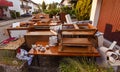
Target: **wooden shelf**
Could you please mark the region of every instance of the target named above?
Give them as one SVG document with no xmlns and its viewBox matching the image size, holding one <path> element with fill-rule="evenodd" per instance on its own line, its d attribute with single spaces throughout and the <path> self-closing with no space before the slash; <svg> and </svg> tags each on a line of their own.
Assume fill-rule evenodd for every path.
<svg viewBox="0 0 120 72">
<path fill-rule="evenodd" d="M 92 50 L 93 46 L 92 42 L 87 39 L 89 38 L 84 38 L 86 36 L 86 37 L 90 37 L 94 36 L 95 32 L 96 34 L 97 29 L 90 24 L 67 24 L 62 26 L 63 29 L 61 31 L 61 37 L 62 39 L 60 43 L 61 45 L 61 47 L 59 47 L 59 52 L 71 52 L 76 53 L 87 52 L 88 53 L 92 51 L 91 48 Z M 83 38 L 77 38 L 80 36 L 83 37 Z M 70 35 L 72 38 L 69 38 Z M 76 37 L 77 35 L 78 37 Z"/>
<path fill-rule="evenodd" d="M 76 31 L 72 30 L 74 31 L 62 31 L 62 34 L 65 35 L 93 35 L 93 32 L 89 31 Z"/>
<path fill-rule="evenodd" d="M 61 52 L 61 53 L 91 53 L 93 51 L 93 47 L 88 47 L 88 46 L 61 46 L 61 47 L 59 47 L 59 52 Z M 62 47 L 62 48 L 61 48 Z M 62 49 L 62 50 L 61 50 Z"/>
<path fill-rule="evenodd" d="M 76 46 L 81 45 L 79 46 L 83 45 L 81 46 L 86 45 L 84 46 L 88 45 L 92 45 L 92 43 L 87 39 L 89 38 L 63 38 L 62 40 L 62 44 L 65 45 L 78 45 Z"/>
<path fill-rule="evenodd" d="M 39 35 L 44 36 L 48 36 L 57 35 L 50 31 L 35 31 L 33 32 L 29 32 L 24 36 L 36 36 L 38 35 L 41 36 Z"/>
<path fill-rule="evenodd" d="M 67 25 L 63 25 L 62 29 L 63 27 L 62 31 L 62 35 L 94 35 L 96 33 L 97 29 L 93 26 L 90 24 L 65 24 Z"/>
</svg>

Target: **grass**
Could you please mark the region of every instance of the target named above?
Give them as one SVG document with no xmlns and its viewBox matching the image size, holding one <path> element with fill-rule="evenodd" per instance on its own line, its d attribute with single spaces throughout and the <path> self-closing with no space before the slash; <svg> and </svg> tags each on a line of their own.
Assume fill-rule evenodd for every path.
<svg viewBox="0 0 120 72">
<path fill-rule="evenodd" d="M 2 57 L 1 59 L 0 57 L 0 64 L 3 64 L 11 66 L 16 66 L 20 67 L 25 61 L 19 60 L 15 58 L 6 57 Z"/>
<path fill-rule="evenodd" d="M 114 72 L 112 68 L 103 68 L 98 66 L 93 59 L 91 59 L 84 57 L 80 58 L 82 57 L 78 58 L 79 57 L 75 58 L 65 58 L 61 61 L 59 66 L 60 72 Z"/>
</svg>

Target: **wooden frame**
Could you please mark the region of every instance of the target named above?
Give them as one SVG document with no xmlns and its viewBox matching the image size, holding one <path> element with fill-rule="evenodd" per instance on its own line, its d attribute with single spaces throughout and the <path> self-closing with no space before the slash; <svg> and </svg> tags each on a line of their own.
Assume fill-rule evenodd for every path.
<svg viewBox="0 0 120 72">
<path fill-rule="evenodd" d="M 11 35 L 11 31 L 16 31 L 27 30 L 27 32 L 31 29 L 26 27 L 25 27 L 22 27 L 18 28 L 9 28 L 7 29 L 9 36 L 9 37 L 13 37 Z"/>
<path fill-rule="evenodd" d="M 28 32 L 24 37 L 25 37 L 25 41 L 28 47 L 31 48 L 31 45 L 34 44 L 35 44 L 35 42 L 39 41 L 43 42 L 47 42 L 49 45 L 49 37 L 52 36 L 56 36 L 58 34 L 53 32 L 53 31 L 36 31 L 32 32 Z"/>
<path fill-rule="evenodd" d="M 97 29 L 90 24 L 67 24 L 62 26 L 63 29 L 61 31 L 61 39 L 60 43 L 61 47 L 59 48 L 59 52 L 73 52 L 73 49 L 76 49 L 71 47 L 75 47 L 75 45 L 77 49 L 78 47 L 81 48 L 87 47 L 88 48 L 92 48 L 93 46 L 92 41 L 91 43 L 90 38 L 94 37 L 95 32 L 96 34 Z M 80 50 L 78 49 L 74 52 L 81 52 L 77 50 Z M 70 50 L 65 51 L 65 48 L 68 49 Z"/>
</svg>

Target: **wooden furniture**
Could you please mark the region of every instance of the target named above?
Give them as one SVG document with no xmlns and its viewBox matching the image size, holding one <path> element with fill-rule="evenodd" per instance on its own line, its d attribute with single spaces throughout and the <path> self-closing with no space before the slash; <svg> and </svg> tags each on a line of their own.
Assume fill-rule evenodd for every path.
<svg viewBox="0 0 120 72">
<path fill-rule="evenodd" d="M 52 19 L 40 19 L 42 20 L 35 23 L 37 24 L 34 24 L 34 28 L 36 29 L 43 30 L 49 30 L 50 27 L 49 24 L 51 20 Z"/>
<path fill-rule="evenodd" d="M 49 19 L 49 14 L 34 14 L 32 19 L 29 21 L 37 22 L 42 20 L 40 19 Z"/>
<path fill-rule="evenodd" d="M 24 37 L 24 35 L 31 29 L 27 27 L 20 27 L 18 28 L 8 28 L 7 30 L 10 37 L 20 37 L 18 36 L 23 37 Z"/>
<path fill-rule="evenodd" d="M 1 56 L 6 57 L 15 57 L 17 52 L 16 50 L 25 42 L 24 38 L 18 38 L 20 39 L 13 41 L 11 41 L 7 44 L 3 44 L 5 45 L 1 44 L 0 47 L 0 57 L 3 57 Z"/>
<path fill-rule="evenodd" d="M 36 23 L 34 22 L 29 21 L 27 22 L 20 22 L 20 27 L 29 27 L 34 25 Z"/>
<path fill-rule="evenodd" d="M 40 19 L 31 19 L 30 21 L 36 22 L 40 21 Z"/>
<path fill-rule="evenodd" d="M 93 46 L 92 42 L 90 40 L 94 35 L 96 33 L 97 29 L 90 24 L 67 24 L 62 26 L 61 35 L 60 45 L 61 45 L 59 49 L 59 52 L 75 52 L 79 53 L 81 51 L 78 49 L 82 48 L 85 48 L 87 50 L 91 50 Z"/>
<path fill-rule="evenodd" d="M 57 34 L 57 33 L 51 30 L 52 31 L 40 31 L 28 32 L 25 36 L 25 41 L 28 47 L 31 48 L 31 45 L 34 44 L 36 44 L 34 43 L 38 41 L 47 42 L 49 45 L 49 37 L 52 36 L 56 36 Z"/>
<path fill-rule="evenodd" d="M 37 48 L 35 52 L 32 47 L 31 50 L 30 48 L 29 54 L 34 55 L 43 55 L 56 56 L 92 56 L 96 57 L 100 56 L 100 55 L 97 50 L 93 47 L 91 48 L 91 52 L 88 48 L 87 51 L 85 48 L 81 48 L 77 49 L 79 50 L 79 53 L 72 53 L 64 52 L 60 52 L 58 51 L 59 47 L 60 46 L 56 46 L 54 47 L 50 47 L 50 48 L 45 50 L 45 52 L 38 51 Z M 41 43 L 44 47 L 47 43 L 48 42 L 41 42 Z M 72 49 L 73 51 L 75 50 L 73 49 Z"/>
<path fill-rule="evenodd" d="M 11 42 L 3 46 L 0 46 L 0 50 L 4 49 L 5 50 L 15 50 L 19 47 L 25 42 L 24 39 L 25 38 L 19 38 L 18 40 L 14 41 Z"/>
<path fill-rule="evenodd" d="M 59 25 L 61 23 L 53 22 L 55 23 L 51 22 L 51 19 L 41 19 L 41 21 L 38 21 L 35 25 L 34 23 L 34 28 L 37 30 L 50 30 L 50 27 L 53 26 Z"/>
</svg>

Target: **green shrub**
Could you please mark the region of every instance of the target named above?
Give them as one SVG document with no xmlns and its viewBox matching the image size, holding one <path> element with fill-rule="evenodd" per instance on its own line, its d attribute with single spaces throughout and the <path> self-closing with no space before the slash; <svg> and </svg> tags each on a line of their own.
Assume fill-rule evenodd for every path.
<svg viewBox="0 0 120 72">
<path fill-rule="evenodd" d="M 92 0 L 78 0 L 77 4 L 75 8 L 75 13 L 78 20 L 89 20 L 90 16 L 91 8 L 92 4 Z"/>
<path fill-rule="evenodd" d="M 16 16 L 19 17 L 20 17 L 20 12 L 16 12 Z"/>
<path fill-rule="evenodd" d="M 11 16 L 13 19 L 17 18 L 16 13 L 16 11 L 10 11 Z"/>
<path fill-rule="evenodd" d="M 43 12 L 50 15 L 50 18 L 53 18 L 51 17 L 59 13 L 59 9 L 52 9 L 50 10 L 46 10 Z"/>
<path fill-rule="evenodd" d="M 34 11 L 36 12 L 32 12 L 32 14 L 38 14 L 40 12 Z"/>
</svg>

